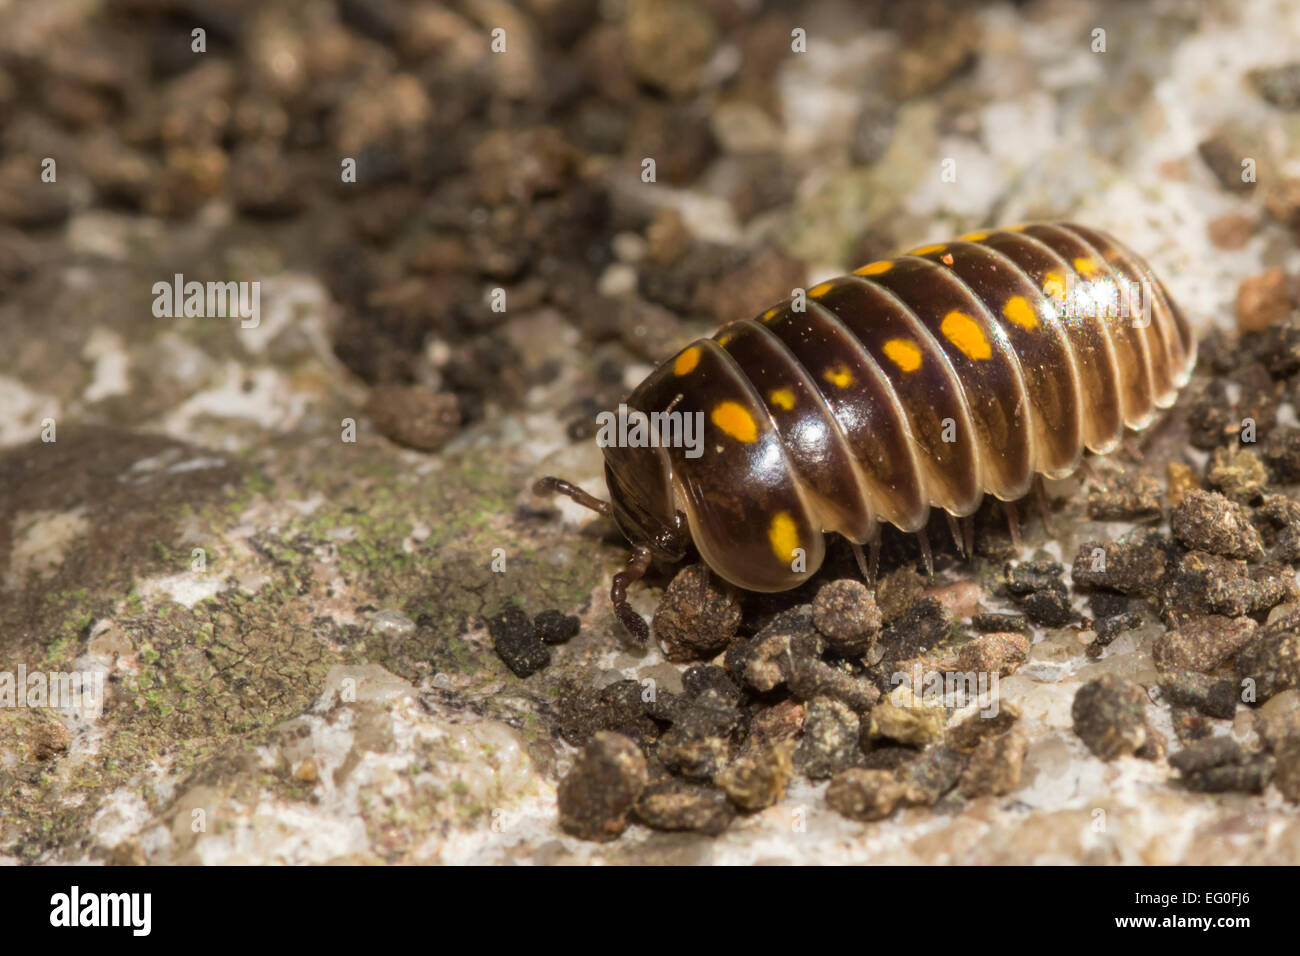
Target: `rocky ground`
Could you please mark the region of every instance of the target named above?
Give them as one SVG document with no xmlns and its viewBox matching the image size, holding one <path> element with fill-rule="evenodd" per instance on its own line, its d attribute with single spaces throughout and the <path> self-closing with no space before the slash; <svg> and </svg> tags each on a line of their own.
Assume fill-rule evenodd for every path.
<svg viewBox="0 0 1300 956">
<path fill-rule="evenodd" d="M 1300 859 L 1300 591 L 1300 435 L 1292 396 L 1300 379 L 1300 12 L 1287 3 L 765 3 L 711 0 L 210 3 L 206 0 L 0 0 L 0 532 L 0 672 L 90 672 L 106 681 L 103 711 L 0 705 L 0 861 L 17 863 L 516 862 L 1293 863 Z M 1205 338 L 1198 372 L 1174 411 L 1079 479 L 1052 484 L 1051 530 L 1029 520 L 1018 552 L 996 507 L 981 512 L 976 560 L 962 560 L 936 521 L 937 577 L 923 580 L 914 543 L 891 537 L 875 599 L 849 584 L 854 562 L 838 549 L 809 588 L 774 599 L 729 595 L 689 568 L 658 568 L 632 602 L 657 628 L 650 647 L 631 644 L 609 611 L 608 579 L 627 554 L 608 523 L 530 493 L 534 478 L 551 472 L 600 490 L 593 417 L 688 339 L 864 261 L 992 224 L 1067 217 L 1111 231 L 1145 255 Z M 260 282 L 259 318 L 156 315 L 154 283 L 188 280 Z M 921 667 L 998 675 L 998 715 L 991 720 L 889 687 L 891 673 Z"/>
</svg>

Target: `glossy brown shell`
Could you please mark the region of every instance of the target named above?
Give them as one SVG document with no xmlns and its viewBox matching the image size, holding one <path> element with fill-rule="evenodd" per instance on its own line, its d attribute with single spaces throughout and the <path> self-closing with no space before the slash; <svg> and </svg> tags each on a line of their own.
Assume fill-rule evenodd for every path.
<svg viewBox="0 0 1300 956">
<path fill-rule="evenodd" d="M 962 517 L 975 511 L 986 492 L 1006 501 L 1026 495 L 1036 472 L 1057 478 L 1074 472 L 1085 448 L 1101 454 L 1115 447 L 1125 427 L 1141 429 L 1176 398 L 1195 361 L 1195 340 L 1183 316 L 1142 259 L 1102 232 L 1069 223 L 1030 225 L 977 233 L 873 264 L 823 283 L 751 320 L 734 323 L 684 349 L 649 376 L 627 400 L 634 410 L 699 414 L 704 424 L 703 454 L 692 459 L 682 447 L 656 450 L 675 508 L 686 515 L 692 539 L 712 570 L 749 590 L 776 591 L 796 586 L 816 571 L 824 555 L 823 532 L 837 532 L 860 544 L 874 538 L 886 521 L 907 532 L 925 527 L 932 506 Z M 618 452 L 605 449 L 612 469 Z"/>
</svg>

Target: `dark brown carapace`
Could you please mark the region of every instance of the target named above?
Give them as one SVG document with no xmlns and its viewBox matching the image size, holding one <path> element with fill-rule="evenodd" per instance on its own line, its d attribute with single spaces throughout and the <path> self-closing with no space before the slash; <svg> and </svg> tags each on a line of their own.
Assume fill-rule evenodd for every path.
<svg viewBox="0 0 1300 956">
<path fill-rule="evenodd" d="M 751 320 L 733 323 L 684 349 L 650 375 L 626 401 L 630 410 L 691 416 L 704 427 L 698 448 L 627 443 L 604 446 L 608 504 L 555 477 L 539 481 L 538 491 L 563 493 L 615 520 L 633 547 L 633 558 L 613 580 L 611 596 L 621 621 L 641 638 L 647 626 L 626 604 L 627 586 L 642 575 L 653 558 L 679 562 L 692 541 L 703 559 L 721 578 L 750 591 L 781 591 L 800 585 L 818 570 L 825 555 L 824 532 L 836 532 L 851 541 L 868 577 L 873 577 L 882 522 L 908 532 L 922 531 L 933 506 L 947 511 L 954 536 L 970 550 L 970 521 L 960 533 L 956 519 L 972 515 L 987 492 L 1008 503 L 1028 494 L 1037 474 L 1063 478 L 1078 468 L 1085 448 L 1100 455 L 1116 447 L 1125 428 L 1142 429 L 1175 400 L 1195 361 L 1195 342 L 1187 321 L 1143 260 L 1104 233 L 1074 224 L 1036 224 L 974 233 L 952 242 L 921 247 L 816 286 Z M 873 546 L 869 570 L 860 547 Z"/>
</svg>

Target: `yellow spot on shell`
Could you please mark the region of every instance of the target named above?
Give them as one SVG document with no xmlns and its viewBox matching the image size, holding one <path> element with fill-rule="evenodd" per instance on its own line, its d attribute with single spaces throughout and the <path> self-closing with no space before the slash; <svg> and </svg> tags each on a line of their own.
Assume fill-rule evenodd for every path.
<svg viewBox="0 0 1300 956">
<path fill-rule="evenodd" d="M 1023 296 L 1012 296 L 1005 304 L 1002 311 L 1004 316 L 1010 321 L 1023 328 L 1029 330 L 1035 329 L 1038 325 L 1038 317 L 1032 305 Z"/>
<path fill-rule="evenodd" d="M 770 321 L 778 315 L 779 307 L 771 307 L 761 315 L 761 321 Z"/>
<path fill-rule="evenodd" d="M 717 340 L 718 344 L 725 347 L 734 337 L 731 333 L 726 333 L 719 336 Z"/>
<path fill-rule="evenodd" d="M 823 378 L 828 382 L 840 388 L 846 387 L 854 382 L 854 378 L 852 372 L 844 365 L 840 364 L 827 369 L 823 374 Z"/>
<path fill-rule="evenodd" d="M 922 365 L 922 353 L 920 348 L 913 342 L 906 339 L 895 338 L 886 341 L 883 346 L 883 350 L 887 357 L 904 372 L 913 372 Z"/>
<path fill-rule="evenodd" d="M 1051 298 L 1057 299 L 1065 297 L 1066 292 L 1066 285 L 1064 277 L 1058 272 L 1053 271 L 1046 274 L 1043 289 L 1044 293 Z"/>
<path fill-rule="evenodd" d="M 866 276 L 878 275 L 890 271 L 893 267 L 893 261 L 883 260 L 870 263 L 861 267 L 854 272 L 855 275 Z"/>
<path fill-rule="evenodd" d="M 1002 228 L 1007 231 L 1019 232 L 1024 230 L 1025 226 L 1023 225 L 1014 225 L 1008 226 Z"/>
<path fill-rule="evenodd" d="M 1078 257 L 1073 260 L 1073 264 L 1076 271 L 1086 278 L 1092 278 L 1098 274 L 1099 268 L 1095 260 L 1090 257 Z"/>
<path fill-rule="evenodd" d="M 980 325 L 970 316 L 958 310 L 953 310 L 946 315 L 941 324 L 941 331 L 946 338 L 969 358 L 973 360 L 987 360 L 992 354 L 990 345 Z"/>
<path fill-rule="evenodd" d="M 675 375 L 683 376 L 688 374 L 696 368 L 699 362 L 701 351 L 698 346 L 692 346 L 680 353 L 674 362 L 673 370 Z"/>
<path fill-rule="evenodd" d="M 769 392 L 769 399 L 771 404 L 784 410 L 788 411 L 793 409 L 795 404 L 795 397 L 793 392 L 787 388 L 779 388 Z"/>
<path fill-rule="evenodd" d="M 779 560 L 785 563 L 790 563 L 793 559 L 795 550 L 800 547 L 800 539 L 797 525 L 791 516 L 785 511 L 779 511 L 773 517 L 768 528 L 768 537 L 773 551 Z"/>
<path fill-rule="evenodd" d="M 748 410 L 737 402 L 726 400 L 717 404 L 712 411 L 711 418 L 714 425 L 731 438 L 746 443 L 754 443 L 757 439 L 758 431 L 756 422 Z"/>
<path fill-rule="evenodd" d="M 823 296 L 830 291 L 833 287 L 832 283 L 828 282 L 823 282 L 811 288 L 808 293 L 809 297 L 816 298 Z"/>
<path fill-rule="evenodd" d="M 939 244 L 932 244 L 914 248 L 908 252 L 909 255 L 918 256 L 923 256 L 942 251 L 946 248 L 945 244 Z"/>
<path fill-rule="evenodd" d="M 988 238 L 988 233 L 984 232 L 973 232 L 959 237 L 961 241 L 978 242 Z"/>
</svg>

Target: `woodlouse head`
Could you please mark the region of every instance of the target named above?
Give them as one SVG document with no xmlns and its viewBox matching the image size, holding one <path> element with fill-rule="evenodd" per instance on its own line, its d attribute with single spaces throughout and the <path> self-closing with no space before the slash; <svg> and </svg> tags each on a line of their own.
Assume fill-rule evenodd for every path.
<svg viewBox="0 0 1300 956">
<path fill-rule="evenodd" d="M 689 541 L 689 533 L 685 516 L 675 508 L 671 468 L 659 448 L 605 447 L 605 478 L 610 497 L 611 513 L 621 532 L 633 546 L 642 545 L 649 547 L 655 558 L 672 563 L 683 560 Z"/>
</svg>

